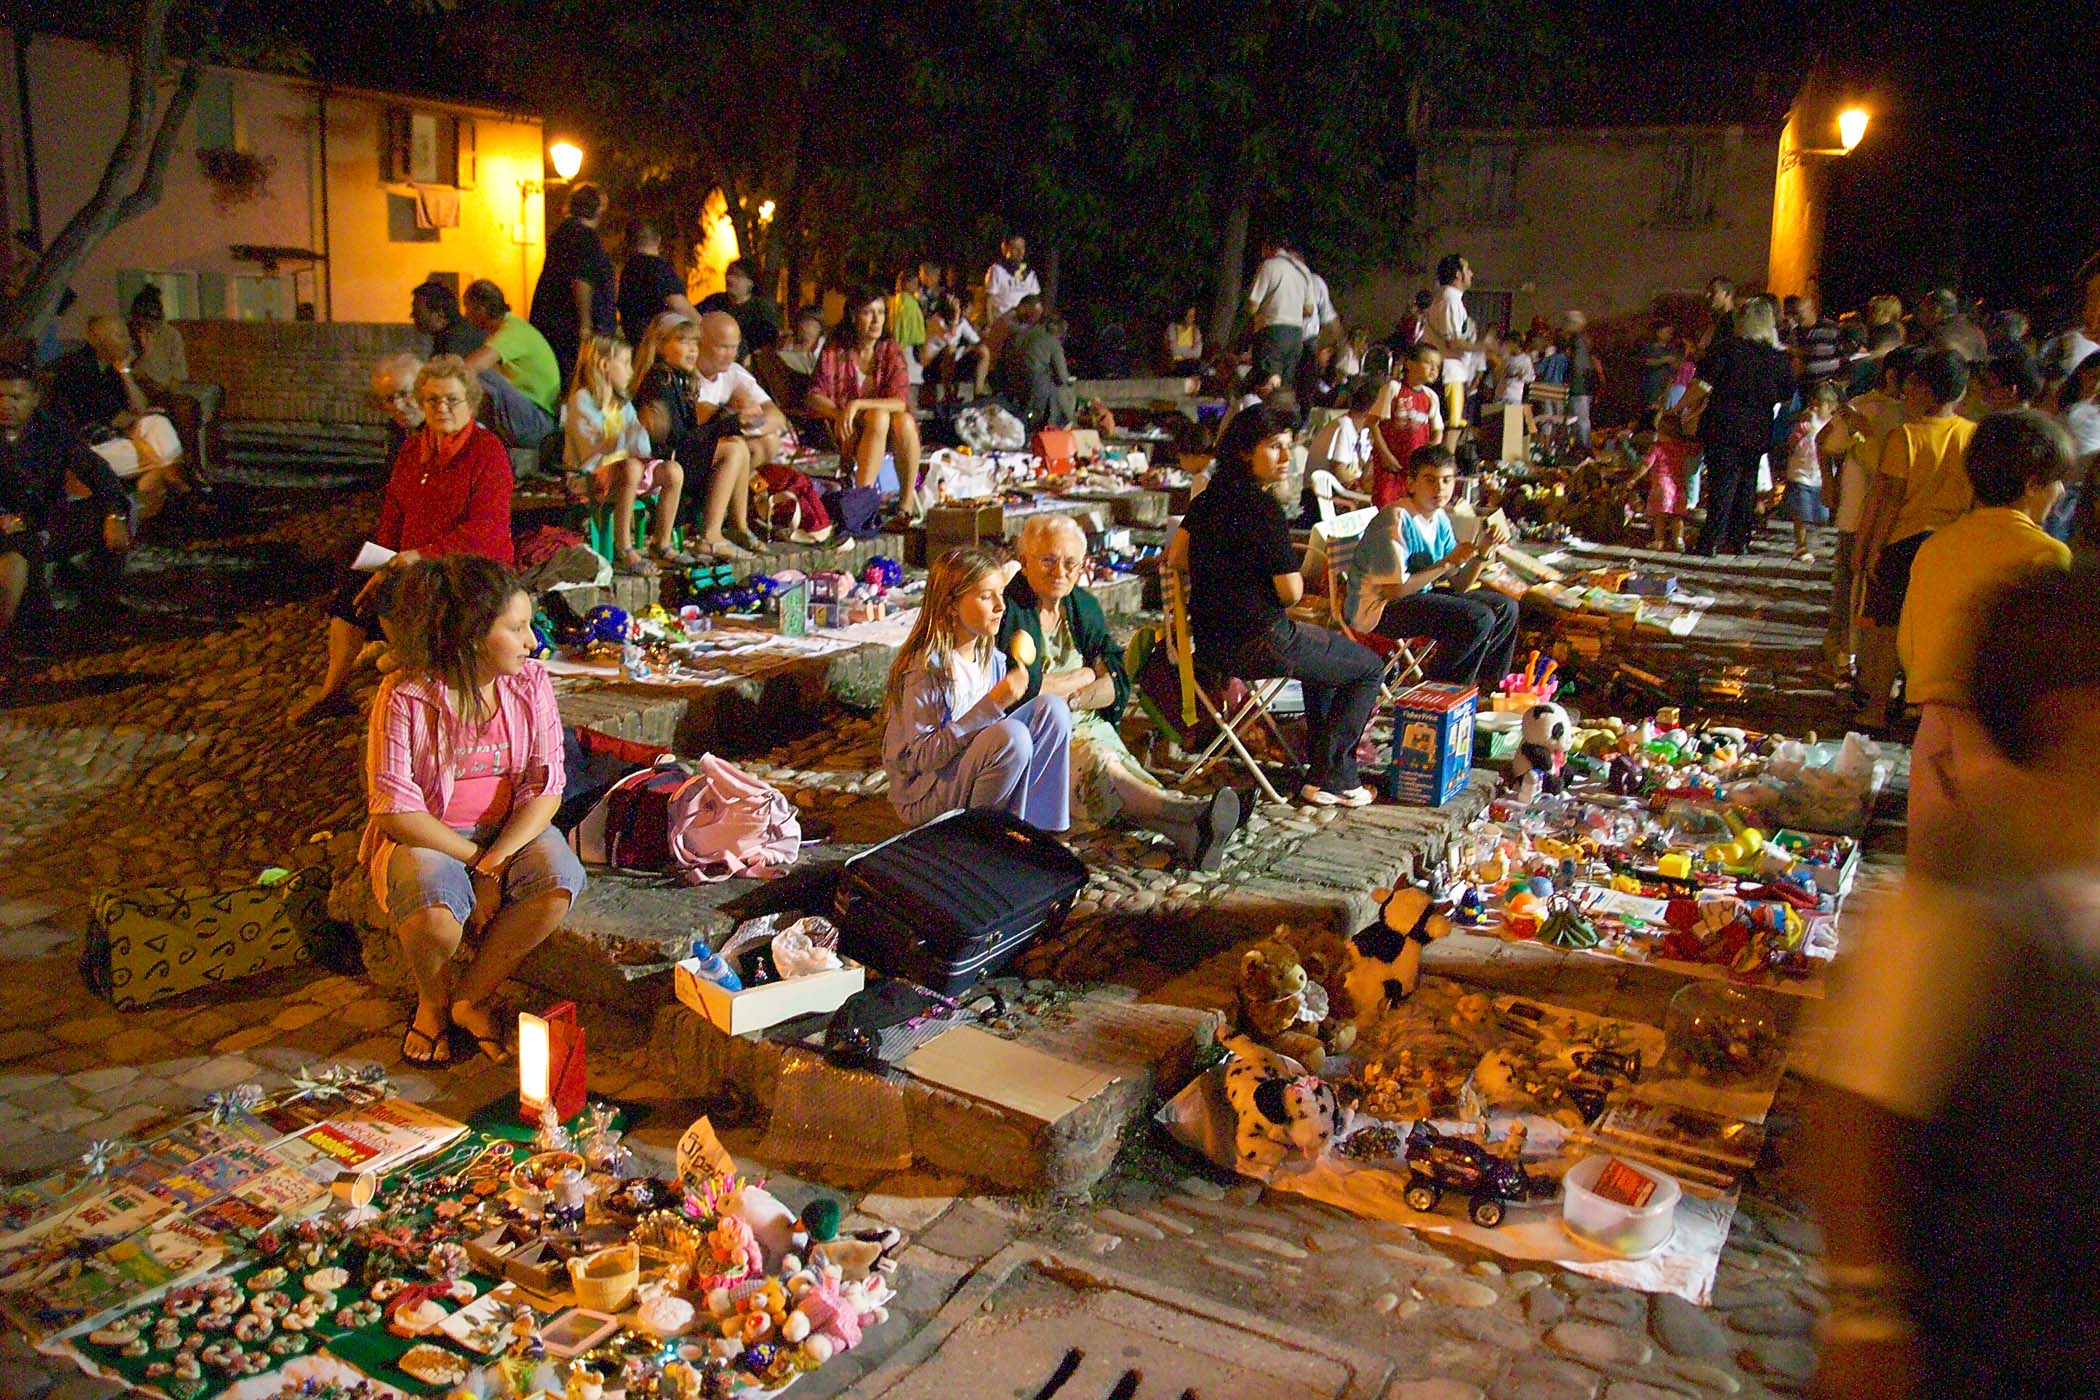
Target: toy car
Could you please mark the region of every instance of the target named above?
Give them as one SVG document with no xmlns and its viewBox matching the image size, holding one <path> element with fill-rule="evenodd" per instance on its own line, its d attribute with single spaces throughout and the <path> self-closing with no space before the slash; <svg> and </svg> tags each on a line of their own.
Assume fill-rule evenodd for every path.
<svg viewBox="0 0 2100 1400">
<path fill-rule="evenodd" d="M 1525 1172 L 1519 1163 L 1509 1161 L 1471 1139 L 1439 1132 L 1419 1120 L 1408 1135 L 1404 1158 L 1411 1175 L 1402 1197 L 1410 1208 L 1425 1213 L 1435 1209 L 1447 1190 L 1468 1195 L 1468 1217 L 1482 1228 L 1494 1228 L 1503 1222 L 1508 1204 L 1543 1198 L 1553 1193 L 1554 1183 Z"/>
</svg>

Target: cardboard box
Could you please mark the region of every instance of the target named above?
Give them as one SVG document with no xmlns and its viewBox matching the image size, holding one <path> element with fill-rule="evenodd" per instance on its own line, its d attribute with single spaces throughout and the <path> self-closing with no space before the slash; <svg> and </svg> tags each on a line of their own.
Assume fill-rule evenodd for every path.
<svg viewBox="0 0 2100 1400">
<path fill-rule="evenodd" d="M 728 1034 L 738 1035 L 761 1030 L 800 1015 L 833 1011 L 865 986 L 866 968 L 847 959 L 842 969 L 754 986 L 732 993 L 699 976 L 697 959 L 680 960 L 674 971 L 674 989 L 679 1000 Z"/>
<path fill-rule="evenodd" d="M 1478 693 L 1475 687 L 1426 682 L 1398 695 L 1395 702 L 1392 763 L 1388 779 L 1388 793 L 1403 804 L 1433 807 L 1445 805 L 1463 789 L 1470 774 Z"/>
<path fill-rule="evenodd" d="M 995 501 L 984 503 L 944 504 L 932 507 L 927 513 L 925 523 L 925 545 L 929 561 L 950 549 L 984 544 L 1003 545 L 1005 526 L 1003 505 Z"/>
</svg>

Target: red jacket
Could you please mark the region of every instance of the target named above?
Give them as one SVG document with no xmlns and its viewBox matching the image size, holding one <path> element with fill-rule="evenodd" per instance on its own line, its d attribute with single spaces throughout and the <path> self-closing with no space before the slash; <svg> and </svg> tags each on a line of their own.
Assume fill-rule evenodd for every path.
<svg viewBox="0 0 2100 1400">
<path fill-rule="evenodd" d="M 511 522 L 512 475 L 508 454 L 499 438 L 477 423 L 468 429 L 448 457 L 441 457 L 448 443 L 433 448 L 429 432 L 419 432 L 408 438 L 398 452 L 382 502 L 375 542 L 396 552 L 411 550 L 426 558 L 461 552 L 478 554 L 510 566 L 514 561 Z"/>
</svg>

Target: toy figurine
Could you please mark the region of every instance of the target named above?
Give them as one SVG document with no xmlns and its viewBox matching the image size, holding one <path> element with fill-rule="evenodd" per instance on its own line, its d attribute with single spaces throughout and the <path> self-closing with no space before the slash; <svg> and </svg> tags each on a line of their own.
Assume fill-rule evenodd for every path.
<svg viewBox="0 0 2100 1400">
<path fill-rule="evenodd" d="M 540 1335 L 537 1317 L 531 1308 L 521 1304 L 513 1308 L 511 1318 L 511 1341 L 506 1352 L 511 1358 L 532 1361 L 544 1360 L 546 1346 Z"/>
<path fill-rule="evenodd" d="M 599 1372 L 587 1364 L 579 1362 L 571 1368 L 566 1387 L 567 1400 L 602 1400 L 605 1381 Z"/>
</svg>

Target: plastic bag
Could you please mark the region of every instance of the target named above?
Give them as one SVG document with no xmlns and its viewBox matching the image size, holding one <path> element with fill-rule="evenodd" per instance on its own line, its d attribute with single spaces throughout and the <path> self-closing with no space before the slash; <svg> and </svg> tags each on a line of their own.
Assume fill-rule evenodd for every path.
<svg viewBox="0 0 2100 1400">
<path fill-rule="evenodd" d="M 779 1071 L 767 1132 L 754 1155 L 768 1162 L 839 1165 L 871 1170 L 901 1170 L 913 1162 L 902 1086 L 870 1072 L 838 1068 L 813 1053 L 793 1053 Z"/>
</svg>

